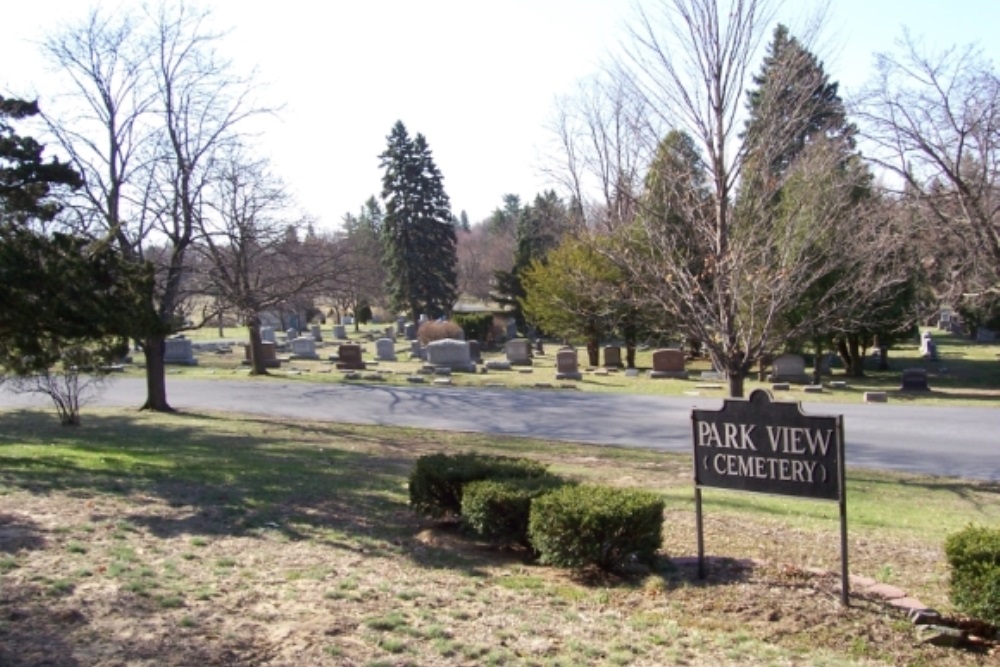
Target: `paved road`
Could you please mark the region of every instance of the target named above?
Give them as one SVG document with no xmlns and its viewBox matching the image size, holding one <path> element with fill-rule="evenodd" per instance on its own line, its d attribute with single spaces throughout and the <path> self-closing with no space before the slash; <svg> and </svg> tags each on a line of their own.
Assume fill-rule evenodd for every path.
<svg viewBox="0 0 1000 667">
<path fill-rule="evenodd" d="M 517 435 L 568 441 L 641 447 L 689 453 L 692 446 L 690 413 L 692 408 L 719 409 L 723 401 L 716 399 L 545 391 L 313 384 L 307 382 L 198 380 L 169 378 L 168 397 L 174 408 L 191 411 L 202 409 L 252 413 L 270 416 Z M 885 404 L 805 404 L 803 410 L 810 415 L 844 415 L 847 466 L 873 468 L 1000 481 L 1000 409 L 932 407 Z M 138 406 L 146 393 L 141 379 L 122 378 L 115 380 L 95 404 L 114 406 Z M 0 406 L 46 405 L 41 398 L 11 395 L 0 390 Z"/>
</svg>

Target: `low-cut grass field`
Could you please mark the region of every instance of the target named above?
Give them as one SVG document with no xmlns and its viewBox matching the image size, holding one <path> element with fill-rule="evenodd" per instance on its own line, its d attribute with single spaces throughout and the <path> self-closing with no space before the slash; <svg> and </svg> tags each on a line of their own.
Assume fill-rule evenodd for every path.
<svg viewBox="0 0 1000 667">
<path fill-rule="evenodd" d="M 825 665 L 965 666 L 997 664 L 996 648 L 971 651 L 925 645 L 902 613 L 855 588 L 849 609 L 840 606 L 838 506 L 831 503 L 705 490 L 705 534 L 710 576 L 702 581 L 682 559 L 696 552 L 690 457 L 646 451 L 498 437 L 202 413 L 162 415 L 126 410 L 87 409 L 82 426 L 68 429 L 44 412 L 0 410 L 0 665 L 651 665 Z M 535 564 L 524 551 L 481 543 L 454 523 L 425 520 L 408 508 L 407 478 L 418 455 L 440 452 L 474 451 L 530 457 L 573 479 L 652 490 L 664 497 L 663 547 L 656 567 L 617 574 L 566 571 Z M 942 543 L 946 535 L 970 523 L 996 525 L 1000 522 L 1000 485 L 956 479 L 911 476 L 852 469 L 847 476 L 850 572 L 900 587 L 947 615 L 952 615 Z"/>
<path fill-rule="evenodd" d="M 981 344 L 961 339 L 948 333 L 931 329 L 939 354 L 939 361 L 921 360 L 917 341 L 897 346 L 890 351 L 890 371 L 867 370 L 864 378 L 846 378 L 842 369 L 833 368 L 833 375 L 824 377 L 826 385 L 822 394 L 805 394 L 802 386 L 792 385 L 791 390 L 775 395 L 779 400 L 807 400 L 811 402 L 861 402 L 864 392 L 885 390 L 892 402 L 1000 407 L 1000 344 Z M 638 394 L 727 396 L 726 382 L 701 379 L 701 372 L 712 369 L 709 360 L 696 360 L 688 365 L 691 378 L 684 380 L 647 378 L 653 350 L 644 348 L 638 352 L 636 363 L 641 372 L 639 377 L 626 377 L 624 371 L 613 370 L 604 375 L 600 370 L 586 367 L 586 350 L 578 349 L 583 380 L 558 382 L 555 378 L 555 354 L 559 345 L 546 342 L 544 355 L 535 355 L 532 368 L 474 374 L 457 373 L 452 376 L 453 386 L 479 386 L 524 388 L 543 387 L 547 389 Z M 286 380 L 318 382 L 382 382 L 392 384 L 407 384 L 406 378 L 420 370 L 421 361 L 409 359 L 409 343 L 400 339 L 396 346 L 398 361 L 375 363 L 375 345 L 368 339 L 379 335 L 380 327 L 368 326 L 357 332 L 348 327 L 349 339 L 365 346 L 365 360 L 370 365 L 365 377 L 348 380 L 327 358 L 337 352 L 338 341 L 326 340 L 318 345 L 319 361 L 301 360 L 284 361 L 280 369 L 270 370 L 271 375 Z M 221 338 L 218 329 L 203 329 L 188 334 L 195 342 L 228 341 L 232 343 L 232 354 L 200 353 L 198 367 L 170 367 L 171 374 L 189 377 L 242 377 L 247 375 L 241 344 L 248 338 L 244 329 L 225 329 Z M 925 368 L 928 372 L 930 393 L 899 392 L 901 370 L 913 367 Z M 759 382 L 755 377 L 747 379 L 746 394 L 757 388 L 771 388 L 771 382 Z M 484 360 L 503 358 L 502 351 L 484 352 Z M 847 381 L 847 387 L 830 387 L 830 381 Z M 128 372 L 139 373 L 142 368 L 133 368 Z"/>
</svg>

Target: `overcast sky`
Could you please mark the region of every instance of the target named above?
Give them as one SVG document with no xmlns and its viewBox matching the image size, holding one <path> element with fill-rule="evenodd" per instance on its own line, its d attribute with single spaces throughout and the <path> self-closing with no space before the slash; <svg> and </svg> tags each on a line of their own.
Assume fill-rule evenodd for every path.
<svg viewBox="0 0 1000 667">
<path fill-rule="evenodd" d="M 355 2 L 216 0 L 208 2 L 220 26 L 233 28 L 221 47 L 243 70 L 257 66 L 267 100 L 284 108 L 260 139 L 260 150 L 270 157 L 303 206 L 324 227 L 336 226 L 345 212 L 357 212 L 364 200 L 380 191 L 379 155 L 395 120 L 402 120 L 411 134 L 424 133 L 443 176 L 455 213 L 466 210 L 473 223 L 485 218 L 509 192 L 528 200 L 550 184 L 543 175 L 555 98 L 572 92 L 580 80 L 595 72 L 609 50 L 618 45 L 633 0 L 371 0 Z M 828 23 L 817 48 L 831 79 L 840 81 L 842 94 L 850 95 L 870 76 L 874 52 L 891 51 L 904 26 L 934 47 L 977 42 L 997 61 L 993 34 L 1000 23 L 1000 2 L 985 0 L 831 0 Z M 62 23 L 79 19 L 94 4 L 83 0 L 36 0 L 5 5 L 0 30 L 0 93 L 45 97 L 56 93 L 35 43 Z M 794 29 L 818 0 L 788 0 L 779 18 Z"/>
</svg>

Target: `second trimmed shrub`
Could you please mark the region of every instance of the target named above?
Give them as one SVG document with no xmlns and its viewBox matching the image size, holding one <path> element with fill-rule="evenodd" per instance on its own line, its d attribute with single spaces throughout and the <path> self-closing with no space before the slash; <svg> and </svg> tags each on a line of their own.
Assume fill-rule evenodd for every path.
<svg viewBox="0 0 1000 667">
<path fill-rule="evenodd" d="M 459 515 L 462 508 L 463 487 L 470 482 L 491 479 L 538 478 L 548 474 L 544 465 L 529 459 L 469 453 L 455 454 L 436 454 L 423 456 L 418 459 L 409 479 L 410 504 L 417 511 L 429 516 L 438 517 L 448 514 Z"/>
<path fill-rule="evenodd" d="M 467 483 L 463 488 L 461 511 L 462 519 L 481 536 L 501 543 L 529 545 L 528 532 L 530 509 L 533 499 L 569 483 L 553 474 L 539 477 L 516 479 L 490 479 Z"/>
<path fill-rule="evenodd" d="M 544 563 L 575 568 L 591 565 L 607 570 L 620 566 L 632 559 L 651 564 L 661 546 L 664 501 L 651 492 L 592 485 L 563 487 L 535 499 L 531 504 L 529 527 L 529 539 Z"/>
</svg>

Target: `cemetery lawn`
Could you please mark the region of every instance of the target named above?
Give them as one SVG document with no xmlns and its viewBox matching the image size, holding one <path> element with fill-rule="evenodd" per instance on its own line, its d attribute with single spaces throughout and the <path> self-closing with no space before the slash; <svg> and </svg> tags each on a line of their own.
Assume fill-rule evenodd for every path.
<svg viewBox="0 0 1000 667">
<path fill-rule="evenodd" d="M 890 371 L 878 371 L 872 363 L 863 378 L 847 378 L 839 368 L 824 378 L 824 393 L 805 393 L 803 385 L 792 384 L 788 391 L 774 391 L 776 399 L 828 403 L 861 403 L 865 392 L 885 391 L 890 401 L 929 405 L 1000 407 L 1000 344 L 983 344 L 970 341 L 930 328 L 938 347 L 939 361 L 921 359 L 918 343 L 898 345 L 890 351 Z M 651 367 L 652 350 L 639 350 L 636 362 L 641 377 L 626 377 L 623 369 L 605 373 L 586 367 L 586 351 L 578 347 L 583 380 L 577 381 L 555 381 L 555 344 L 546 343 L 544 355 L 536 356 L 532 368 L 478 374 L 456 373 L 451 376 L 452 385 L 458 387 L 516 388 L 663 395 L 693 395 L 723 398 L 729 394 L 725 382 L 701 379 L 701 373 L 712 369 L 709 360 L 696 360 L 687 364 L 691 376 L 688 380 L 648 379 L 647 372 Z M 270 374 L 285 381 L 408 384 L 407 378 L 418 373 L 422 362 L 409 360 L 409 343 L 401 340 L 396 343 L 397 362 L 374 363 L 374 344 L 365 337 L 375 337 L 374 328 L 359 333 L 349 330 L 351 342 L 361 343 L 366 349 L 364 357 L 370 368 L 355 379 L 336 368 L 326 357 L 337 352 L 337 343 L 330 341 L 319 343 L 317 351 L 321 360 L 286 360 L 280 369 L 271 370 Z M 223 339 L 231 344 L 231 352 L 223 355 L 204 350 L 197 354 L 199 365 L 195 367 L 170 366 L 167 373 L 186 377 L 234 379 L 243 377 L 266 382 L 268 378 L 249 378 L 247 367 L 242 365 L 245 330 L 225 329 L 226 338 L 218 339 L 218 329 L 204 329 L 191 333 L 195 343 Z M 899 392 L 901 370 L 915 367 L 927 369 L 931 392 Z M 771 389 L 771 383 L 747 378 L 746 394 L 757 388 Z M 484 352 L 483 360 L 504 358 L 502 352 Z M 126 371 L 136 376 L 143 372 L 142 368 L 134 367 Z M 846 387 L 830 386 L 837 381 L 846 382 Z"/>
<path fill-rule="evenodd" d="M 285 421 L 226 414 L 158 414 L 90 409 L 79 428 L 61 428 L 48 412 L 0 410 L 0 665 L 684 665 L 695 667 L 726 665 L 993 665 L 998 655 L 922 645 L 907 619 L 884 602 L 855 593 L 847 610 L 838 601 L 839 559 L 837 507 L 829 503 L 705 490 L 706 551 L 714 559 L 706 582 L 672 560 L 696 553 L 689 457 L 641 450 L 393 428 Z M 408 508 L 407 478 L 416 456 L 436 452 L 476 451 L 531 457 L 574 479 L 653 490 L 666 500 L 661 557 L 656 568 L 622 574 L 574 573 L 538 565 L 517 549 L 498 549 L 475 540 L 450 523 L 422 519 Z M 962 480 L 850 470 L 848 484 L 851 572 L 897 586 L 946 614 L 951 614 L 942 544 L 945 536 L 969 523 L 1000 523 L 1000 486 Z"/>
</svg>

